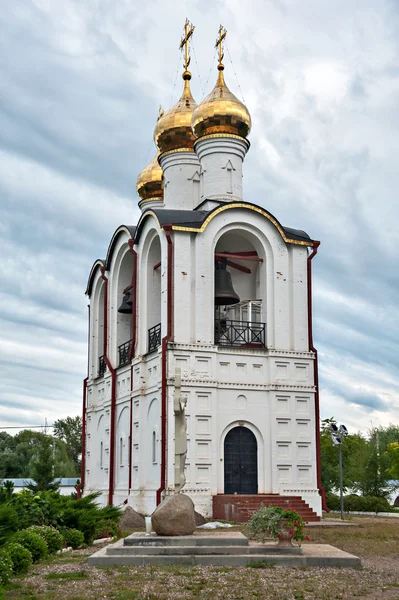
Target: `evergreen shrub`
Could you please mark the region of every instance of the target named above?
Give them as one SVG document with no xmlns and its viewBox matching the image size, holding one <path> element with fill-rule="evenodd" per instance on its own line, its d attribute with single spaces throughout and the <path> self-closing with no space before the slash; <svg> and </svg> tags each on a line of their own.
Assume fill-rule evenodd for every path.
<svg viewBox="0 0 399 600">
<path fill-rule="evenodd" d="M 54 554 L 63 547 L 64 540 L 62 534 L 58 530 L 51 526 L 39 526 L 35 525 L 28 528 L 27 531 L 35 533 L 41 537 L 46 543 L 50 554 Z"/>
<path fill-rule="evenodd" d="M 48 555 L 48 549 L 47 544 L 43 538 L 37 534 L 26 529 L 18 532 L 13 535 L 10 541 L 20 544 L 26 548 L 31 552 L 33 563 L 37 562 L 44 558 Z"/>
<path fill-rule="evenodd" d="M 32 556 L 30 551 L 19 543 L 15 543 L 9 542 L 4 548 L 9 555 L 12 561 L 13 567 L 13 574 L 18 575 L 27 572 L 32 565 Z"/>
<path fill-rule="evenodd" d="M 81 547 L 84 543 L 84 534 L 80 531 L 76 529 L 72 528 L 64 528 L 60 530 L 64 540 L 67 547 L 71 547 L 74 549 Z"/>
<path fill-rule="evenodd" d="M 13 572 L 13 564 L 11 558 L 8 553 L 5 549 L 0 549 L 0 585 L 4 586 L 9 580 L 12 576 Z"/>
</svg>

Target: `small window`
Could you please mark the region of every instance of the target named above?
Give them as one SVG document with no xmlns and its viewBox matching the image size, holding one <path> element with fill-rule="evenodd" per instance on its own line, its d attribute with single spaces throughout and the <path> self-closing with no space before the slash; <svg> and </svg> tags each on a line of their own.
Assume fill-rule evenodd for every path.
<svg viewBox="0 0 399 600">
<path fill-rule="evenodd" d="M 157 448 L 156 437 L 156 433 L 157 432 L 153 431 L 152 438 L 152 462 L 155 464 L 157 461 Z"/>
<path fill-rule="evenodd" d="M 123 464 L 123 439 L 121 436 L 119 444 L 119 463 L 122 468 Z"/>
<path fill-rule="evenodd" d="M 103 466 L 103 442 L 101 442 L 100 445 L 100 467 L 102 470 Z"/>
</svg>

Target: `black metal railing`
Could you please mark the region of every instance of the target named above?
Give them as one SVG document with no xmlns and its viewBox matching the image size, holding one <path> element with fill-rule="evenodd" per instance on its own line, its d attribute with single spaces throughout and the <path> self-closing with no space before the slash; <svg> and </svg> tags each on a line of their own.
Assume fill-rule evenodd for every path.
<svg viewBox="0 0 399 600">
<path fill-rule="evenodd" d="M 219 320 L 215 320 L 215 344 L 229 346 L 241 346 L 266 347 L 266 327 L 265 323 L 259 323 L 243 321 L 221 319 Z"/>
<path fill-rule="evenodd" d="M 159 323 L 153 327 L 148 330 L 148 353 L 150 353 L 156 350 L 161 344 L 161 324 Z"/>
<path fill-rule="evenodd" d="M 129 340 L 129 341 L 125 343 L 118 346 L 119 362 L 118 366 L 122 366 L 127 364 L 131 361 L 129 360 L 130 356 L 130 352 L 132 341 L 133 340 Z"/>
<path fill-rule="evenodd" d="M 102 377 L 105 373 L 107 369 L 106 361 L 105 360 L 104 356 L 100 356 L 99 359 L 99 364 L 98 377 Z"/>
</svg>

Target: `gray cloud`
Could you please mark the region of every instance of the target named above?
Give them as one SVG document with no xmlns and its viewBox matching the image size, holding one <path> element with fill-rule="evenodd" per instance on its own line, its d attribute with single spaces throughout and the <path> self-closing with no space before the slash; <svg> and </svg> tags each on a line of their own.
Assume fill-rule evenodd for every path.
<svg viewBox="0 0 399 600">
<path fill-rule="evenodd" d="M 245 160 L 245 199 L 265 206 L 285 225 L 304 229 L 323 243 L 313 263 L 315 342 L 320 354 L 321 404 L 323 417 L 342 411 L 352 428 L 367 428 L 371 412 L 375 425 L 399 419 L 397 368 L 399 326 L 397 315 L 398 280 L 397 211 L 399 124 L 397 113 L 399 98 L 399 9 L 395 3 L 351 0 L 293 2 L 289 0 L 251 0 L 245 12 L 238 0 L 207 2 L 189 1 L 169 4 L 156 0 L 144 5 L 130 0 L 104 0 L 95 7 L 91 2 L 15 0 L 7 5 L 0 36 L 0 180 L 2 248 L 0 306 L 3 424 L 37 424 L 81 411 L 81 380 L 86 370 L 86 278 L 94 260 L 105 255 L 111 234 L 120 223 L 134 224 L 139 216 L 134 179 L 155 151 L 151 139 L 159 103 L 167 107 L 178 98 L 181 80 L 175 81 L 183 13 L 195 22 L 195 56 L 192 62 L 194 97 L 200 102 L 214 54 L 213 44 L 220 21 L 228 28 L 228 52 L 225 59 L 227 83 L 238 96 L 242 90 L 253 117 L 252 147 Z M 207 90 L 213 85 L 215 73 L 210 74 Z"/>
</svg>

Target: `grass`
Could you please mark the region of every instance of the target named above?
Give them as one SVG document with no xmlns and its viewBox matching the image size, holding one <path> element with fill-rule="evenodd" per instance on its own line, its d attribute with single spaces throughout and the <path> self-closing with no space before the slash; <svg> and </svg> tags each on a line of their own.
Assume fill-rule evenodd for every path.
<svg viewBox="0 0 399 600">
<path fill-rule="evenodd" d="M 51 561 L 34 566 L 26 576 L 15 578 L 6 589 L 6 600 L 96 600 L 100 598 L 115 600 L 341 600 L 360 598 L 372 600 L 399 600 L 399 519 L 385 519 L 370 517 L 354 517 L 350 520 L 358 527 L 309 527 L 306 532 L 311 538 L 311 543 L 324 543 L 331 544 L 351 553 L 361 556 L 364 566 L 355 569 L 333 568 L 286 568 L 275 566 L 268 560 L 252 563 L 251 568 L 213 567 L 165 566 L 97 568 L 87 566 L 87 556 L 91 549 L 82 554 L 71 554 L 58 557 Z"/>
</svg>

